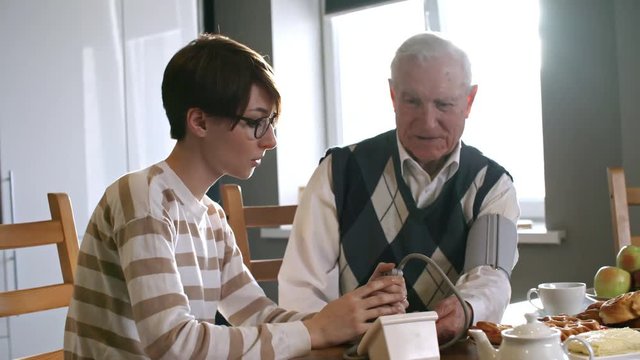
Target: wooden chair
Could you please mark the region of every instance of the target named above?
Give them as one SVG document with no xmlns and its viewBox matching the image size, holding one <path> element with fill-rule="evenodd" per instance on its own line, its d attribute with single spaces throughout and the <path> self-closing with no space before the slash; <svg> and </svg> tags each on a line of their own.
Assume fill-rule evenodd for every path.
<svg viewBox="0 0 640 360">
<path fill-rule="evenodd" d="M 74 285 L 74 278 L 78 253 L 78 241 L 70 199 L 67 194 L 59 193 L 49 193 L 48 199 L 52 220 L 24 223 L 0 225 L 0 249 L 3 250 L 55 244 L 57 248 L 63 282 L 58 284 L 10 291 L 0 293 L 0 317 L 12 316 L 65 307 L 69 305 Z M 33 356 L 24 359 L 63 359 L 63 350 L 58 350 Z M 61 336 L 65 329 L 60 329 Z"/>
<path fill-rule="evenodd" d="M 614 246 L 616 254 L 623 246 L 630 244 L 640 245 L 640 235 L 632 236 L 630 223 L 629 210 L 630 206 L 640 206 L 640 187 L 627 187 L 623 168 L 616 167 L 607 168 L 610 203 L 614 242 Z"/>
<path fill-rule="evenodd" d="M 292 224 L 297 205 L 277 206 L 244 206 L 241 189 L 239 185 L 235 184 L 223 184 L 221 191 L 221 195 L 224 209 L 227 215 L 229 223 L 235 235 L 235 239 L 242 254 L 244 263 L 249 269 L 257 281 L 277 281 L 278 273 L 282 263 L 282 259 L 269 259 L 253 260 L 251 257 L 247 228 L 251 228 L 274 227 L 282 225 Z"/>
</svg>

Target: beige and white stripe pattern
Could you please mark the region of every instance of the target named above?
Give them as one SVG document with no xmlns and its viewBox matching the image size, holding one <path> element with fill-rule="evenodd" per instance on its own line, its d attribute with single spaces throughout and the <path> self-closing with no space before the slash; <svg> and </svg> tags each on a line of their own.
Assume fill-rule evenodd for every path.
<svg viewBox="0 0 640 360">
<path fill-rule="evenodd" d="M 300 320 L 309 315 L 280 309 L 267 298 L 242 263 L 242 259 L 221 207 L 206 197 L 199 202 L 168 166 L 163 161 L 147 169 L 124 176 L 108 188 L 93 214 L 80 249 L 74 294 L 69 310 L 65 331 L 65 357 L 71 359 L 109 358 L 144 359 L 150 358 L 169 359 L 183 358 L 204 359 L 250 358 L 259 359 L 288 358 L 305 353 L 310 347 L 309 334 Z M 213 321 L 218 310 L 236 327 L 215 326 Z"/>
</svg>

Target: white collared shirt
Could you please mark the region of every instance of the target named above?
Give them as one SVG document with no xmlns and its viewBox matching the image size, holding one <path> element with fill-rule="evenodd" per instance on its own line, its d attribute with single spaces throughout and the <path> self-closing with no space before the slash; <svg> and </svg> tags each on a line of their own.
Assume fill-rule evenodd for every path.
<svg viewBox="0 0 640 360">
<path fill-rule="evenodd" d="M 413 159 L 401 144 L 399 139 L 397 139 L 399 156 L 402 165 L 401 171 L 403 179 L 409 187 L 418 208 L 425 208 L 433 202 L 441 192 L 444 185 L 457 171 L 459 166 L 461 143 L 459 142 L 453 152 L 449 155 L 442 168 L 434 179 Z"/>
</svg>

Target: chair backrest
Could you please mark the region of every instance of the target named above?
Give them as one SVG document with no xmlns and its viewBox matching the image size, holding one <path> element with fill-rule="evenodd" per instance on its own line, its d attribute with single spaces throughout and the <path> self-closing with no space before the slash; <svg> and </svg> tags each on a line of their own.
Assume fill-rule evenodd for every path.
<svg viewBox="0 0 640 360">
<path fill-rule="evenodd" d="M 617 167 L 607 167 L 609 193 L 615 252 L 617 253 L 621 247 L 631 244 L 640 245 L 640 235 L 632 236 L 631 229 L 629 211 L 630 206 L 640 206 L 640 187 L 627 187 L 623 168 Z"/>
<path fill-rule="evenodd" d="M 252 273 L 256 280 L 261 281 L 275 281 L 282 263 L 282 259 L 263 259 L 257 260 L 251 258 L 247 228 L 264 228 L 292 224 L 297 205 L 275 206 L 244 206 L 241 189 L 239 185 L 235 184 L 224 184 L 221 189 L 221 195 L 224 209 L 228 219 L 229 224 L 234 233 L 237 244 L 242 254 L 244 263 Z"/>
<path fill-rule="evenodd" d="M 52 219 L 45 221 L 0 225 L 0 250 L 6 250 L 56 244 L 63 282 L 58 284 L 8 291 L 0 293 L 0 317 L 25 314 L 68 306 L 72 296 L 78 251 L 78 241 L 70 199 L 67 194 L 59 193 L 51 193 L 47 195 Z M 62 350 L 40 355 L 29 359 L 53 359 L 62 358 Z M 60 329 L 61 335 L 64 330 Z"/>
</svg>

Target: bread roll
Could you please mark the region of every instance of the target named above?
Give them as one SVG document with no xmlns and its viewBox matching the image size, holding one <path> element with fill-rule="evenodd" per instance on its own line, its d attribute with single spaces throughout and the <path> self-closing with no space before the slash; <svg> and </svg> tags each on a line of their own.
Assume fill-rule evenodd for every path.
<svg viewBox="0 0 640 360">
<path fill-rule="evenodd" d="M 603 322 L 608 325 L 621 323 L 630 321 L 635 319 L 640 318 L 640 291 L 636 291 L 623 294 L 620 295 L 608 300 L 601 305 L 599 314 Z"/>
</svg>

